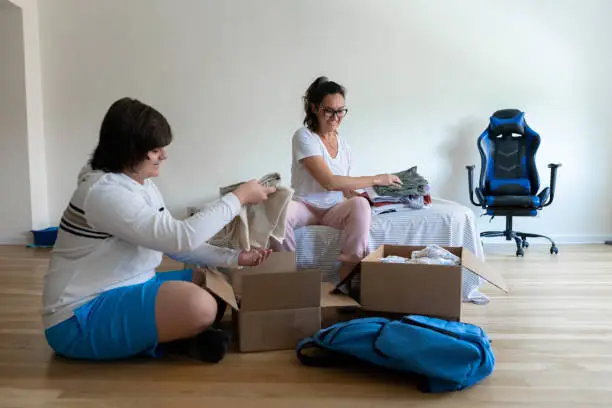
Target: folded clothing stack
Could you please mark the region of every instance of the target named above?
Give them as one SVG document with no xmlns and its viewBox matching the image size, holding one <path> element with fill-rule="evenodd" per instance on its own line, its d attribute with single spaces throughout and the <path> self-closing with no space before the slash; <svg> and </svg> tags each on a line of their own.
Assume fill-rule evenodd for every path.
<svg viewBox="0 0 612 408">
<path fill-rule="evenodd" d="M 394 174 L 402 181 L 403 185 L 399 187 L 391 186 L 377 186 L 366 188 L 361 195 L 369 200 L 376 213 L 406 208 L 411 209 L 420 209 L 431 206 L 432 201 L 430 190 L 430 186 L 427 180 L 417 172 L 417 166 L 413 166 L 407 170 Z"/>
</svg>

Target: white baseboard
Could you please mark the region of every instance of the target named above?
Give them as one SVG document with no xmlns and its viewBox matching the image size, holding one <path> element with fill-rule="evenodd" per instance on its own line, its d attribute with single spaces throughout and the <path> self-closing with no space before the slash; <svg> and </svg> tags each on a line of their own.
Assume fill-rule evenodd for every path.
<svg viewBox="0 0 612 408">
<path fill-rule="evenodd" d="M 29 243 L 27 239 L 22 236 L 0 236 L 0 245 L 25 245 Z"/>
<path fill-rule="evenodd" d="M 548 236 L 554 240 L 557 245 L 568 245 L 591 244 L 604 244 L 605 241 L 612 240 L 612 234 L 552 234 Z M 514 241 L 507 241 L 504 237 L 486 238 L 481 238 L 485 244 L 492 245 L 501 245 L 505 244 L 510 245 L 516 245 Z M 549 244 L 548 240 L 541 238 L 528 238 L 528 242 L 535 245 L 540 244 Z"/>
</svg>

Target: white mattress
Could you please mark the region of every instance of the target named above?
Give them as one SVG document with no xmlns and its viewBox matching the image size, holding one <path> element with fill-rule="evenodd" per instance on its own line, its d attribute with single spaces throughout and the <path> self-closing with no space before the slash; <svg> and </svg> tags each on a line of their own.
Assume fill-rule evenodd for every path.
<svg viewBox="0 0 612 408">
<path fill-rule="evenodd" d="M 418 210 L 408 209 L 386 214 L 373 215 L 369 244 L 369 250 L 373 251 L 382 244 L 413 245 L 421 245 L 434 244 L 450 246 L 463 246 L 484 260 L 484 255 L 473 212 L 468 208 L 455 202 L 434 198 L 430 207 Z M 296 230 L 296 255 L 299 268 L 314 268 L 322 270 L 325 281 L 338 282 L 332 271 L 340 250 L 341 231 L 325 226 L 308 226 Z M 478 290 L 485 281 L 464 268 L 463 275 L 463 300 L 480 304 L 488 302 L 488 298 Z"/>
</svg>

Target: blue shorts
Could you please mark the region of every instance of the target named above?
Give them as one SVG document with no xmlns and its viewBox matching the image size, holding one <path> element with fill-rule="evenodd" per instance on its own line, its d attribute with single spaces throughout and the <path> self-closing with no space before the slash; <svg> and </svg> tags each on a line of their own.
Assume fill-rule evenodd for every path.
<svg viewBox="0 0 612 408">
<path fill-rule="evenodd" d="M 48 344 L 58 355 L 75 359 L 98 360 L 115 360 L 140 355 L 158 357 L 164 353 L 158 342 L 155 314 L 156 297 L 160 286 L 167 281 L 192 281 L 192 269 L 157 273 L 155 277 L 141 284 L 120 287 L 103 293 L 74 311 L 74 316 L 46 330 L 45 333 Z"/>
</svg>

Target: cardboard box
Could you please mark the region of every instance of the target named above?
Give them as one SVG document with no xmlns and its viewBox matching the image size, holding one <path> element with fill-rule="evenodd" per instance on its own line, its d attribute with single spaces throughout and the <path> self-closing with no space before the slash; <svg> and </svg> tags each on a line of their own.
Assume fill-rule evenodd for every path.
<svg viewBox="0 0 612 408">
<path fill-rule="evenodd" d="M 384 263 L 379 259 L 392 255 L 410 258 L 413 251 L 424 249 L 426 246 L 405 246 L 383 245 L 362 260 L 361 269 L 360 303 L 363 310 L 377 312 L 426 315 L 460 322 L 462 309 L 462 272 L 464 267 L 508 294 L 508 289 L 502 276 L 464 247 L 442 247 L 462 259 L 460 266 L 418 264 Z"/>
<path fill-rule="evenodd" d="M 297 270 L 295 254 L 286 252 L 273 253 L 264 263 L 256 267 L 240 269 L 232 271 L 231 280 L 225 275 L 213 269 L 204 269 L 206 277 L 204 286 L 224 300 L 235 311 L 233 315 L 238 341 L 239 351 L 244 352 L 295 349 L 299 341 L 306 337 L 311 336 L 321 329 L 322 308 L 333 307 L 359 306 L 357 302 L 346 296 L 331 294 L 332 286 L 321 282 L 321 272 L 317 270 Z"/>
<path fill-rule="evenodd" d="M 332 316 L 335 308 L 353 307 L 369 314 L 419 314 L 460 321 L 462 309 L 462 271 L 466 268 L 507 293 L 508 289 L 501 275 L 464 247 L 442 247 L 461 258 L 461 266 L 381 263 L 380 259 L 390 255 L 394 255 L 410 258 L 413 251 L 425 248 L 425 246 L 405 246 L 383 245 L 361 261 L 361 290 L 360 303 L 345 295 L 332 294 L 333 286 L 328 283 L 321 283 L 321 272 L 317 270 L 297 270 L 295 254 L 286 252 L 272 253 L 269 259 L 257 267 L 232 270 L 230 277 L 213 269 L 205 269 L 206 280 L 204 286 L 227 302 L 232 309 L 239 351 L 246 352 L 294 349 L 299 341 L 314 334 L 321 329 L 324 312 Z M 345 315 L 340 319 L 351 319 L 359 316 Z"/>
</svg>

